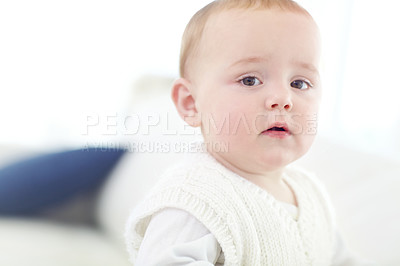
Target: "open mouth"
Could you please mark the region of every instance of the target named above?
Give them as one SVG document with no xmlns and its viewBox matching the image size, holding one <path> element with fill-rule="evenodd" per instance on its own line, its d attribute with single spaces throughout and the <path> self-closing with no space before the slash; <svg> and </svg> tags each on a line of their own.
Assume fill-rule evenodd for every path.
<svg viewBox="0 0 400 266">
<path fill-rule="evenodd" d="M 277 126 L 273 127 L 267 130 L 268 131 L 281 131 L 286 132 L 287 130 L 283 127 L 275 127 Z"/>
<path fill-rule="evenodd" d="M 271 127 L 266 130 L 262 132 L 262 135 L 266 135 L 270 137 L 277 138 L 281 138 L 281 139 L 291 135 L 288 127 L 286 123 L 274 123 Z"/>
</svg>

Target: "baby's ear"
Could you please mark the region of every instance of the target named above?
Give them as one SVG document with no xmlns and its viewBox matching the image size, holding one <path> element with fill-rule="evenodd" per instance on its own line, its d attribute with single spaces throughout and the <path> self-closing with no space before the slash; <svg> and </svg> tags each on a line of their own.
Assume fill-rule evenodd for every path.
<svg viewBox="0 0 400 266">
<path fill-rule="evenodd" d="M 178 112 L 183 120 L 193 127 L 197 127 L 201 124 L 195 103 L 195 99 L 192 93 L 191 83 L 187 80 L 183 78 L 179 78 L 173 83 L 172 92 L 172 99 L 175 105 Z"/>
</svg>

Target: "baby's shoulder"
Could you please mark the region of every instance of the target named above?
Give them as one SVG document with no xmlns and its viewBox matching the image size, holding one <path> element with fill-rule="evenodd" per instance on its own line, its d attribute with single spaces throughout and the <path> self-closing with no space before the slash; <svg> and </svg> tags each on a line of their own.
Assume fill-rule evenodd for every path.
<svg viewBox="0 0 400 266">
<path fill-rule="evenodd" d="M 229 176 L 229 171 L 219 163 L 210 155 L 207 153 L 202 153 L 200 154 L 189 154 L 180 162 L 170 167 L 161 175 L 160 179 L 160 183 L 163 184 L 171 182 L 186 183 L 191 181 L 200 179 L 208 182 L 212 182 L 212 180 L 220 180 L 215 177 L 224 177 Z"/>
<path fill-rule="evenodd" d="M 316 174 L 301 167 L 297 166 L 288 166 L 285 170 L 286 177 L 297 185 L 297 187 L 302 188 L 303 190 L 316 193 L 320 197 L 324 199 L 329 201 L 329 194 L 323 182 L 319 178 Z"/>
<path fill-rule="evenodd" d="M 292 180 L 298 185 L 300 185 L 304 191 L 313 192 L 317 197 L 320 203 L 323 204 L 330 214 L 334 222 L 335 218 L 335 211 L 328 191 L 324 183 L 319 179 L 317 175 L 301 167 L 297 166 L 291 166 L 286 169 L 287 175 L 290 175 Z"/>
<path fill-rule="evenodd" d="M 166 169 L 160 177 L 157 183 L 153 187 L 152 192 L 164 191 L 170 189 L 178 189 L 182 190 L 193 189 L 212 189 L 213 187 L 226 188 L 227 184 L 224 171 L 220 169 L 220 167 L 209 161 L 203 159 L 197 160 L 193 160 L 190 158 L 186 158 L 186 159 Z"/>
</svg>

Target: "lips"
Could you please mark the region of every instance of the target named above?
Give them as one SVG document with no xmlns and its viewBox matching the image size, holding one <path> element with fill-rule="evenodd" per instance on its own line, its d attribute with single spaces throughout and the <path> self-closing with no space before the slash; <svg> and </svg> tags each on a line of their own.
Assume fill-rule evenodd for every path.
<svg viewBox="0 0 400 266">
<path fill-rule="evenodd" d="M 265 135 L 275 138 L 281 138 L 279 139 L 285 138 L 291 135 L 288 126 L 285 122 L 275 122 L 266 130 L 265 130 L 260 134 Z"/>
</svg>

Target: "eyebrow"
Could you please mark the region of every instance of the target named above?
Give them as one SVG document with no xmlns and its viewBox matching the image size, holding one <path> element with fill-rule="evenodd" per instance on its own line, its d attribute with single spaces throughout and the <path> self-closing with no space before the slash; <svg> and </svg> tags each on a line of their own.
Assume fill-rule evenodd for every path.
<svg viewBox="0 0 400 266">
<path fill-rule="evenodd" d="M 234 66 L 246 63 L 259 63 L 266 62 L 270 59 L 267 57 L 248 57 L 239 60 L 230 65 L 230 67 L 234 67 Z M 317 68 L 312 64 L 299 61 L 291 61 L 291 64 L 307 70 L 314 73 L 319 74 L 319 72 Z"/>
<path fill-rule="evenodd" d="M 234 66 L 246 63 L 259 63 L 268 61 L 268 58 L 260 57 L 248 57 L 239 60 L 230 65 L 230 67 L 234 67 Z"/>
<path fill-rule="evenodd" d="M 291 61 L 292 64 L 304 69 L 305 69 L 311 72 L 315 73 L 319 75 L 319 70 L 312 64 L 299 61 Z"/>
</svg>

